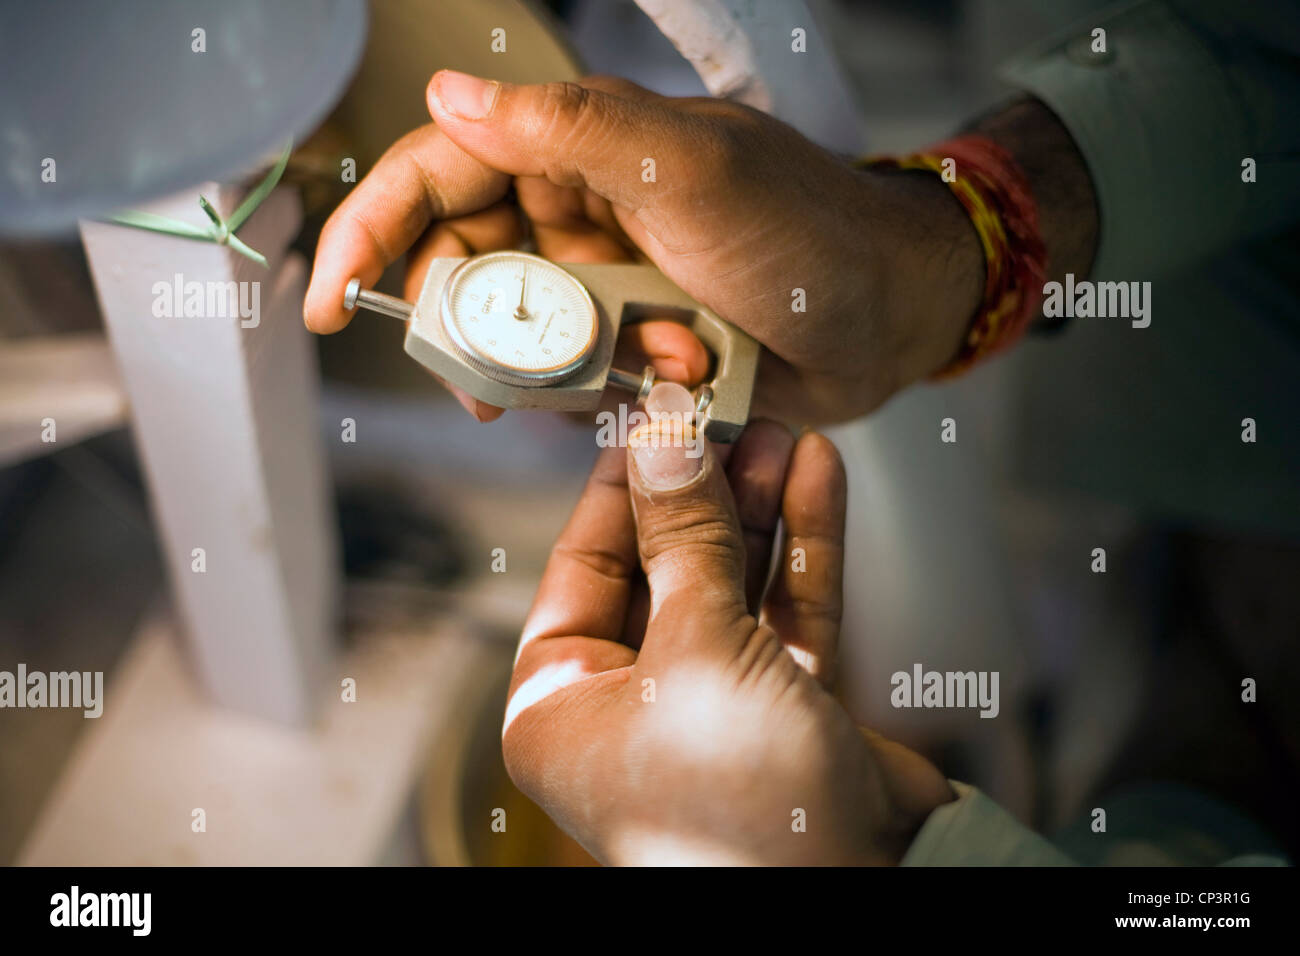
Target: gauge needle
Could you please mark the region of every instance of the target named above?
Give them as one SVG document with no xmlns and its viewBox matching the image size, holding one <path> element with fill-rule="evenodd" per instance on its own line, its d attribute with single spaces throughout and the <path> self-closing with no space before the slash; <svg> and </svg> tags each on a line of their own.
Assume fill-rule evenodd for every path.
<svg viewBox="0 0 1300 956">
<path fill-rule="evenodd" d="M 514 318 L 518 320 L 523 320 L 529 317 L 524 304 L 525 300 L 527 276 L 527 270 L 525 269 L 522 274 L 521 283 L 521 290 L 519 304 L 514 313 Z"/>
</svg>

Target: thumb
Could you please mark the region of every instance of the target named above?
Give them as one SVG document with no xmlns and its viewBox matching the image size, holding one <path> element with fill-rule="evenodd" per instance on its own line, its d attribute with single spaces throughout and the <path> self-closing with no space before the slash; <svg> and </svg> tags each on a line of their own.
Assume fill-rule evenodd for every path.
<svg viewBox="0 0 1300 956">
<path fill-rule="evenodd" d="M 686 148 L 701 133 L 690 115 L 668 108 L 662 99 L 651 95 L 626 97 L 575 83 L 560 82 L 537 85 L 515 85 L 444 70 L 434 74 L 428 89 L 428 107 L 439 127 L 460 148 L 487 166 L 517 176 L 542 176 L 561 186 L 582 186 L 633 212 L 651 204 L 656 194 L 656 180 L 679 170 L 678 182 L 688 180 Z"/>
<path fill-rule="evenodd" d="M 707 440 L 677 416 L 660 416 L 633 432 L 628 439 L 628 478 L 640 557 L 650 590 L 650 615 L 646 631 L 645 650 L 656 644 L 683 642 L 697 649 L 704 642 L 714 646 L 728 635 L 753 630 L 734 626 L 747 618 L 744 544 L 733 497 L 724 472 Z"/>
</svg>

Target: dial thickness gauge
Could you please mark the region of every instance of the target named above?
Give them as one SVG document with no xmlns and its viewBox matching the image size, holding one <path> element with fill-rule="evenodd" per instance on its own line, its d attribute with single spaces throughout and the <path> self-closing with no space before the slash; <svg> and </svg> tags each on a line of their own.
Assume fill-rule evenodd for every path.
<svg viewBox="0 0 1300 956">
<path fill-rule="evenodd" d="M 612 368 L 615 340 L 621 326 L 649 318 L 679 320 L 712 352 L 712 379 L 695 387 L 695 426 L 713 441 L 734 442 L 747 421 L 759 354 L 757 342 L 691 298 L 651 265 L 623 263 L 557 264 L 535 255 L 511 250 L 466 257 L 433 259 L 416 304 L 360 288 L 360 279 L 351 279 L 344 294 L 344 308 L 363 307 L 407 321 L 405 351 L 444 380 L 486 403 L 505 408 L 531 408 L 573 411 L 596 410 L 607 387 L 625 388 L 643 402 L 656 380 L 653 366 L 634 372 Z"/>
<path fill-rule="evenodd" d="M 595 350 L 599 328 L 598 313 L 589 293 L 577 279 L 549 261 L 527 253 L 509 251 L 485 254 L 465 260 L 449 275 L 443 288 L 439 311 L 446 334 L 464 359 L 493 380 L 523 387 L 539 387 L 561 382 L 580 370 Z"/>
</svg>

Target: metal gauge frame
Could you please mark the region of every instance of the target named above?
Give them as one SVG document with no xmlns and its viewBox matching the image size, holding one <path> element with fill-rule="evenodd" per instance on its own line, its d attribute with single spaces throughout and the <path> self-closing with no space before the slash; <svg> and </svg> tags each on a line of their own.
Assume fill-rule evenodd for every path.
<svg viewBox="0 0 1300 956">
<path fill-rule="evenodd" d="M 711 354 L 711 378 L 695 388 L 695 425 L 712 441 L 735 442 L 747 423 L 761 349 L 756 341 L 681 290 L 652 265 L 644 263 L 558 263 L 513 249 L 461 258 L 434 258 L 430 263 L 416 303 L 362 288 L 359 277 L 349 280 L 343 296 L 344 309 L 362 307 L 403 320 L 406 325 L 405 352 L 448 384 L 463 390 L 480 401 L 503 408 L 563 411 L 595 411 L 607 386 L 631 392 L 637 403 L 644 401 L 656 379 L 653 365 L 634 372 L 613 367 L 615 341 L 622 326 L 649 318 L 677 320 L 690 329 Z M 577 284 L 594 319 L 592 336 L 579 358 L 551 368 L 534 371 L 510 370 L 472 348 L 449 317 L 455 278 L 461 281 L 472 266 L 492 257 L 539 260 Z"/>
</svg>

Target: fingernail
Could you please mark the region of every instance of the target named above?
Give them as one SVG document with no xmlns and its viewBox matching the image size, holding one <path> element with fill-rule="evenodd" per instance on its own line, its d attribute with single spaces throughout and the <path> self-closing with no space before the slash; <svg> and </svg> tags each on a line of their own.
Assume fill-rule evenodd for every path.
<svg viewBox="0 0 1300 956">
<path fill-rule="evenodd" d="M 660 415 L 677 415 L 680 420 L 687 421 L 694 411 L 695 401 L 690 391 L 683 386 L 674 382 L 661 382 L 653 386 L 645 402 L 646 411 L 652 420 Z"/>
<path fill-rule="evenodd" d="M 500 87 L 499 83 L 456 71 L 444 70 L 439 73 L 436 85 L 436 93 L 439 101 L 447 111 L 466 119 L 474 120 L 483 118 L 490 113 Z"/>
<path fill-rule="evenodd" d="M 662 421 L 642 426 L 628 436 L 628 446 L 632 451 L 636 467 L 643 485 L 651 490 L 666 491 L 679 489 L 689 484 L 704 470 L 705 456 L 699 453 L 691 455 L 680 424 Z"/>
</svg>

